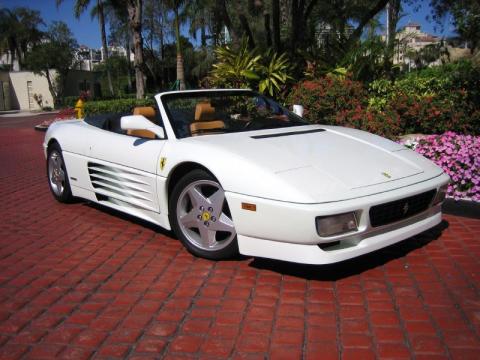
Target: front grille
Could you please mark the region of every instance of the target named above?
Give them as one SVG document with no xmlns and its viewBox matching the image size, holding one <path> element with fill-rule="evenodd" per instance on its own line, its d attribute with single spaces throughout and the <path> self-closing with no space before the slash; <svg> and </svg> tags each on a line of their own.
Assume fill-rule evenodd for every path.
<svg viewBox="0 0 480 360">
<path fill-rule="evenodd" d="M 411 217 L 426 210 L 432 201 L 436 193 L 436 190 L 432 190 L 427 192 L 391 202 L 374 206 L 369 211 L 371 227 L 376 227 L 388 224 Z"/>
</svg>

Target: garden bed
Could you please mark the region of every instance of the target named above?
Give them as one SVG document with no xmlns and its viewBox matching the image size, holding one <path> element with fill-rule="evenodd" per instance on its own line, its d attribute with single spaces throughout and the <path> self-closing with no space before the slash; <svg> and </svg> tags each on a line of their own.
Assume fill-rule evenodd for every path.
<svg viewBox="0 0 480 360">
<path fill-rule="evenodd" d="M 446 132 L 441 135 L 424 135 L 404 136 L 399 142 L 431 160 L 439 166 L 450 176 L 451 180 L 448 189 L 447 196 L 456 200 L 469 200 L 480 203 L 480 136 L 465 135 L 457 134 L 453 132 Z"/>
</svg>

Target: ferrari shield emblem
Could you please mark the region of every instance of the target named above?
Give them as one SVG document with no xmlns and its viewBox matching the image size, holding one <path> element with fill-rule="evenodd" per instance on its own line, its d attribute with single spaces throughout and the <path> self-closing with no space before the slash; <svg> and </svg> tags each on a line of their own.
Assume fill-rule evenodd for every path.
<svg viewBox="0 0 480 360">
<path fill-rule="evenodd" d="M 168 160 L 164 157 L 161 157 L 160 162 L 160 170 L 164 171 L 163 170 L 166 164 L 166 160 Z"/>
<path fill-rule="evenodd" d="M 386 172 L 382 172 L 381 174 L 387 178 L 391 178 L 391 175 Z"/>
</svg>

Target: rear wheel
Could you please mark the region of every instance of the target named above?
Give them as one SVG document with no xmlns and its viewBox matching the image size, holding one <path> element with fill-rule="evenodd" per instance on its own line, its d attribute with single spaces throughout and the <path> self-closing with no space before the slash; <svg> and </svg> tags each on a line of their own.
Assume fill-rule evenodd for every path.
<svg viewBox="0 0 480 360">
<path fill-rule="evenodd" d="M 72 195 L 67 172 L 60 145 L 57 142 L 48 147 L 47 160 L 47 171 L 49 187 L 56 200 L 63 203 L 68 203 L 73 201 L 73 197 Z"/>
<path fill-rule="evenodd" d="M 223 188 L 213 176 L 204 170 L 194 170 L 183 177 L 174 188 L 172 194 L 169 205 L 170 221 L 177 236 L 188 250 L 194 255 L 210 259 L 218 260 L 232 257 L 238 254 L 237 238 L 235 229 L 225 196 Z"/>
</svg>

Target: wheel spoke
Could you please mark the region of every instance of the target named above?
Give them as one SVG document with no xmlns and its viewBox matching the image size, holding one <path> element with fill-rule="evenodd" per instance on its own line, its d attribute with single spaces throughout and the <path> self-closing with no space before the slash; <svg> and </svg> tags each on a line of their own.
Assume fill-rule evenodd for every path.
<svg viewBox="0 0 480 360">
<path fill-rule="evenodd" d="M 199 221 L 197 218 L 196 212 L 194 208 L 193 210 L 186 214 L 180 217 L 180 222 L 187 228 L 199 228 Z"/>
<path fill-rule="evenodd" d="M 205 206 L 206 202 L 207 204 L 207 200 L 205 197 L 196 187 L 192 187 L 192 188 L 188 190 L 188 194 L 194 208 L 197 208 L 202 205 Z"/>
<path fill-rule="evenodd" d="M 218 218 L 216 222 L 211 222 L 211 229 L 216 231 L 220 231 L 224 232 L 233 233 L 235 232 L 233 221 L 226 215 L 223 212 L 219 218 Z"/>
<path fill-rule="evenodd" d="M 217 243 L 216 238 L 216 231 L 213 231 L 206 227 L 200 225 L 199 229 L 201 240 L 204 245 L 208 247 L 212 247 Z"/>
<path fill-rule="evenodd" d="M 64 169 L 60 169 L 59 174 L 59 178 L 61 182 L 64 182 L 65 180 L 65 172 L 62 170 Z"/>
<path fill-rule="evenodd" d="M 208 198 L 208 199 L 212 206 L 214 210 L 214 215 L 218 217 L 222 212 L 222 210 L 225 198 L 224 191 L 220 188 Z"/>
</svg>

